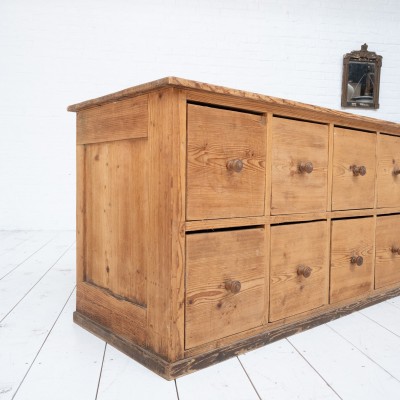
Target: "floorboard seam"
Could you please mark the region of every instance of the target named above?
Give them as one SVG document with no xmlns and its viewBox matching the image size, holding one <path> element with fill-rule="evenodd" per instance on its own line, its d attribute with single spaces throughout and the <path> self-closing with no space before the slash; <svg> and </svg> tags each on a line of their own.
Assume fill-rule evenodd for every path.
<svg viewBox="0 0 400 400">
<path fill-rule="evenodd" d="M 0 280 L 1 280 L 7 276 L 14 271 L 28 260 L 34 255 L 46 246 L 53 240 L 54 240 L 56 236 L 55 236 L 48 241 L 42 246 L 34 252 L 21 262 L 17 265 L 11 270 L 7 273 L 1 277 L 0 276 Z"/>
<path fill-rule="evenodd" d="M 4 315 L 4 316 L 0 321 L 0 323 L 9 315 L 32 290 L 47 274 L 58 262 L 71 248 L 74 245 L 75 241 L 61 254 L 61 255 L 51 266 L 38 280 L 24 295 L 24 296 L 20 298 L 16 304 L 12 307 L 8 313 Z"/>
<path fill-rule="evenodd" d="M 179 393 L 176 379 L 174 380 L 175 386 L 175 388 L 177 396 L 177 400 L 180 400 L 179 395 Z"/>
<path fill-rule="evenodd" d="M 97 400 L 100 386 L 103 369 L 105 357 L 107 346 L 107 342 L 105 342 L 104 349 L 101 366 L 100 370 L 99 377 L 96 390 L 95 400 Z"/>
<path fill-rule="evenodd" d="M 34 358 L 28 368 L 28 369 L 22 379 L 15 392 L 12 397 L 12 400 L 14 399 L 30 371 L 40 353 L 46 342 L 48 338 L 52 332 L 54 327 L 59 319 L 67 304 L 70 300 L 76 288 L 76 286 L 75 286 L 69 295 L 60 312 L 51 327 L 44 340 Z"/>
<path fill-rule="evenodd" d="M 400 337 L 400 335 L 394 332 L 385 326 L 375 320 L 362 312 L 363 311 L 357 311 L 361 314 L 373 322 L 389 332 L 398 337 Z"/>
<path fill-rule="evenodd" d="M 260 400 L 262 400 L 262 399 L 256 388 L 247 372 L 241 361 L 239 357 L 237 357 L 238 360 L 242 368 L 246 375 L 252 386 L 255 391 L 256 394 Z"/>
<path fill-rule="evenodd" d="M 289 339 L 289 338 L 284 339 L 288 341 L 288 342 L 294 349 L 304 360 L 316 373 L 326 384 L 336 395 L 340 400 L 344 400 L 342 398 L 337 392 L 327 381 L 322 375 L 311 363 L 296 347 Z"/>
<path fill-rule="evenodd" d="M 328 328 L 329 328 L 356 349 L 371 361 L 383 370 L 394 379 L 399 382 L 400 382 L 400 380 L 396 377 L 393 375 L 381 365 L 367 354 L 361 349 L 333 328 L 327 324 Z"/>
</svg>

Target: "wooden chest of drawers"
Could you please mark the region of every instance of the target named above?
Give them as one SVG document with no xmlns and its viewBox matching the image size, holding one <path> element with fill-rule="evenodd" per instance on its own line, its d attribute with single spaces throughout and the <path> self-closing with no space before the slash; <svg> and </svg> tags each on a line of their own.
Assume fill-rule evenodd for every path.
<svg viewBox="0 0 400 400">
<path fill-rule="evenodd" d="M 171 379 L 391 297 L 400 293 L 400 125 L 289 101 L 176 78 L 166 78 L 72 106 L 68 110 L 77 112 L 77 305 L 74 320 L 165 378 Z"/>
</svg>

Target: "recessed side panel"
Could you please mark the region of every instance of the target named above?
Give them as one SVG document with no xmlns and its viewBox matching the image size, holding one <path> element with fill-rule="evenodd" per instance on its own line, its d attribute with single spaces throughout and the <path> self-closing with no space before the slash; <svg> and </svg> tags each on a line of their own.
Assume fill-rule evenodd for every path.
<svg viewBox="0 0 400 400">
<path fill-rule="evenodd" d="M 86 145 L 85 191 L 86 195 L 85 244 L 86 249 L 85 260 L 85 277 L 86 281 L 105 289 L 115 296 L 129 300 L 140 305 L 146 305 L 146 286 L 147 254 L 149 250 L 148 227 L 148 175 L 146 159 L 147 155 L 147 139 L 138 140 L 110 142 Z"/>
</svg>

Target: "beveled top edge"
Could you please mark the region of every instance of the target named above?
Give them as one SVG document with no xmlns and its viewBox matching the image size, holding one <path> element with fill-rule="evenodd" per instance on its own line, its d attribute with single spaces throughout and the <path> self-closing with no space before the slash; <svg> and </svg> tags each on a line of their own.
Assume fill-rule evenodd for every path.
<svg viewBox="0 0 400 400">
<path fill-rule="evenodd" d="M 68 106 L 67 111 L 73 112 L 77 112 L 87 108 L 98 106 L 109 102 L 113 102 L 136 95 L 148 92 L 168 86 L 171 86 L 172 82 L 175 78 L 171 77 L 165 77 L 158 80 L 153 81 L 138 85 L 96 98 L 88 100 Z"/>
<path fill-rule="evenodd" d="M 400 124 L 371 117 L 362 116 L 357 114 L 353 114 L 349 112 L 341 111 L 299 102 L 265 95 L 216 85 L 176 77 L 171 76 L 135 86 L 110 94 L 71 105 L 66 109 L 71 112 L 77 112 L 89 108 L 116 101 L 136 95 L 145 93 L 165 87 L 174 87 L 182 89 L 192 89 L 244 98 L 263 102 L 277 106 L 294 107 L 309 111 L 332 114 L 338 117 L 347 118 L 351 117 L 363 122 L 375 125 L 384 123 L 390 131 L 400 131 Z"/>
</svg>

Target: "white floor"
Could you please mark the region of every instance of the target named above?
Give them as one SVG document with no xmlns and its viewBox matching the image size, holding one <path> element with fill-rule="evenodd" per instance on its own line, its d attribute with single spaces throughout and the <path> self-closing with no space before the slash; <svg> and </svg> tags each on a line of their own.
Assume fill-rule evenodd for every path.
<svg viewBox="0 0 400 400">
<path fill-rule="evenodd" d="M 219 399 L 319 399 L 386 399 L 400 400 L 400 297 L 384 302 L 348 316 L 264 347 L 171 382 L 165 381 L 105 343 L 74 324 L 72 318 L 75 302 L 75 247 L 74 232 L 50 232 L 0 231 L 0 399 L 54 400 L 157 399 Z"/>
</svg>

